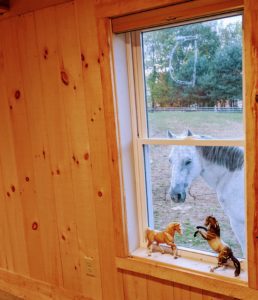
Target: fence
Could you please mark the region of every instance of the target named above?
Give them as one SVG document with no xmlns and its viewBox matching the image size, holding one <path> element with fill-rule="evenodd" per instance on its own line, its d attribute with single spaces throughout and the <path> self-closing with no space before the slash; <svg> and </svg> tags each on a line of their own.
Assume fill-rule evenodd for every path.
<svg viewBox="0 0 258 300">
<path fill-rule="evenodd" d="M 183 112 L 206 112 L 231 113 L 242 113 L 243 111 L 244 110 L 240 107 L 219 107 L 221 108 L 213 107 L 159 107 L 155 108 L 147 108 L 148 112 L 154 112 L 169 111 L 173 111 L 178 112 L 176 111 Z"/>
</svg>

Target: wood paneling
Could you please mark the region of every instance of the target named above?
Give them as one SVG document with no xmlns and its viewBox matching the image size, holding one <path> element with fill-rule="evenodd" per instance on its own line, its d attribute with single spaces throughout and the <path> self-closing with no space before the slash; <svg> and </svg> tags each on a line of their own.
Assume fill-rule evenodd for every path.
<svg viewBox="0 0 258 300">
<path fill-rule="evenodd" d="M 214 0 L 210 1 L 204 0 L 197 0 L 190 3 L 185 3 L 153 10 L 121 17 L 114 18 L 112 21 L 113 32 L 117 33 L 132 30 L 142 29 L 150 27 L 164 25 L 198 18 L 207 16 L 206 17 L 229 11 L 235 11 L 243 8 L 243 0 L 234 0 L 230 1 L 224 0 Z"/>
<path fill-rule="evenodd" d="M 135 299 L 144 300 L 155 300 L 153 299 L 165 300 L 169 299 L 174 300 L 232 300 L 235 298 L 228 297 L 223 295 L 216 294 L 211 292 L 206 292 L 199 289 L 191 288 L 183 284 L 175 283 L 173 284 L 172 282 L 158 279 L 154 279 L 146 275 L 142 275 L 136 274 L 132 272 L 124 271 L 123 273 L 124 295 L 124 299 L 129 300 L 137 300 Z"/>
<path fill-rule="evenodd" d="M 7 0 L 0 0 L 0 15 L 7 12 L 9 8 L 9 1 Z"/>
<path fill-rule="evenodd" d="M 111 61 L 111 31 L 110 20 L 102 16 L 118 16 L 175 3 L 180 0 L 131 0 L 77 0 L 73 1 L 57 0 L 31 1 L 12 0 L 10 12 L 6 17 L 30 11 L 24 15 L 11 18 L 0 17 L 0 121 L 0 288 L 18 297 L 29 300 L 72 299 L 105 299 L 109 300 L 138 299 L 228 299 L 224 296 L 206 292 L 201 289 L 209 289 L 220 294 L 238 295 L 242 298 L 257 297 L 256 292 L 243 286 L 233 293 L 226 284 L 207 283 L 204 287 L 205 280 L 192 284 L 193 277 L 184 277 L 175 271 L 172 276 L 159 279 L 153 277 L 157 271 L 155 265 L 146 275 L 139 264 L 133 271 L 116 271 L 115 256 L 126 256 L 126 242 L 119 172 L 119 161 L 116 132 Z M 254 31 L 258 26 L 256 18 L 258 8 L 255 0 L 244 0 L 247 11 L 245 25 L 248 30 L 246 36 L 246 63 L 247 81 L 246 90 L 248 116 L 247 128 L 249 145 L 256 139 L 257 108 L 254 96 L 257 90 L 257 36 Z M 258 186 L 254 179 L 257 174 L 256 150 L 253 146 L 249 151 L 248 187 L 253 188 L 251 196 L 255 198 Z M 255 207 L 252 203 L 248 205 L 250 225 L 256 229 Z M 250 260 L 254 265 L 257 260 L 257 245 L 253 244 L 249 251 Z M 250 264 L 251 286 L 257 288 L 257 271 Z M 249 239 L 253 233 L 249 231 Z"/>
<path fill-rule="evenodd" d="M 182 3 L 190 2 L 193 0 L 161 0 L 157 1 L 149 0 L 142 1 L 136 0 L 129 0 L 131 1 L 123 0 L 95 0 L 96 5 L 96 15 L 99 17 L 111 17 L 125 15 L 134 13 L 159 7 L 169 5 L 176 5 Z"/>
<path fill-rule="evenodd" d="M 117 265 L 120 270 L 129 271 L 142 276 L 147 276 L 167 281 L 174 281 L 174 286 L 175 294 L 179 293 L 178 288 L 181 292 L 181 288 L 180 284 L 184 283 L 185 286 L 182 292 L 185 296 L 185 299 L 189 299 L 188 293 L 193 287 L 193 290 L 198 289 L 199 291 L 203 289 L 212 293 L 220 294 L 241 299 L 258 299 L 258 291 L 253 289 L 249 289 L 246 283 L 236 279 L 219 277 L 210 277 L 203 273 L 198 273 L 188 270 L 177 269 L 171 268 L 166 265 L 158 264 L 155 262 L 147 261 L 143 259 L 131 258 L 117 258 Z"/>
<path fill-rule="evenodd" d="M 53 292 L 58 294 L 62 288 L 93 299 L 120 299 L 115 262 L 115 237 L 113 221 L 112 192 L 108 144 L 107 139 L 105 112 L 100 66 L 101 55 L 99 51 L 97 31 L 93 2 L 77 1 L 76 5 L 72 2 L 39 10 L 16 17 L 0 21 L 1 44 L 0 49 L 0 71 L 1 101 L 0 155 L 1 227 L 0 266 L 4 269 L 31 278 L 30 284 L 35 283 L 36 289 L 39 280 L 57 287 Z M 45 299 L 53 297 L 49 294 Z"/>
<path fill-rule="evenodd" d="M 42 0 L 38 1 L 32 0 L 0 0 L 0 20 L 18 15 L 24 14 L 25 13 L 30 12 L 47 7 L 54 5 L 61 4 L 66 2 L 70 2 L 72 0 Z M 2 7 L 2 12 L 5 14 L 1 15 L 1 7 L 1 5 Z"/>
<path fill-rule="evenodd" d="M 245 103 L 247 119 L 246 120 L 246 141 L 247 145 L 246 150 L 246 172 L 247 200 L 248 231 L 247 235 L 249 243 L 248 252 L 249 266 L 249 283 L 251 287 L 258 289 L 258 269 L 257 265 L 258 259 L 258 179 L 258 145 L 257 140 L 258 120 L 257 121 L 258 112 L 258 38 L 257 34 L 258 20 L 257 16 L 258 12 L 258 5 L 257 1 L 251 0 L 245 0 L 244 31 L 244 50 L 245 90 Z"/>
</svg>

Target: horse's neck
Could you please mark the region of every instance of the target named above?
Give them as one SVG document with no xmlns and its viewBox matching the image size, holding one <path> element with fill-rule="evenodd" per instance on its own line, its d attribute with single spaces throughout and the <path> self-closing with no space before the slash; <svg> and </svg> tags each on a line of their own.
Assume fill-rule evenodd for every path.
<svg viewBox="0 0 258 300">
<path fill-rule="evenodd" d="M 173 237 L 175 233 L 175 229 L 172 229 L 172 228 L 166 231 Z"/>
<path fill-rule="evenodd" d="M 219 225 L 215 226 L 216 225 L 210 225 L 209 230 L 210 232 L 216 234 L 216 236 L 220 237 L 220 229 Z"/>
<path fill-rule="evenodd" d="M 223 180 L 223 177 L 230 172 L 224 167 L 217 165 L 213 163 L 208 162 L 204 159 L 202 157 L 201 162 L 202 169 L 200 174 L 201 176 L 210 187 L 216 190 L 217 190 L 221 180 Z"/>
</svg>

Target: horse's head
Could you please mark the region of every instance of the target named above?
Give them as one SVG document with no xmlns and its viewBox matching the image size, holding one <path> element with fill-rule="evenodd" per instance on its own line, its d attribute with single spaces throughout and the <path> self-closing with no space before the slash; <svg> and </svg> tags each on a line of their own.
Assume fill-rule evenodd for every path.
<svg viewBox="0 0 258 300">
<path fill-rule="evenodd" d="M 175 232 L 176 232 L 181 235 L 182 235 L 182 233 L 181 224 L 176 222 L 172 222 L 171 224 L 170 222 L 166 229 L 166 231 L 172 235 L 173 237 Z"/>
<path fill-rule="evenodd" d="M 207 226 L 217 227 L 218 225 L 218 223 L 215 217 L 211 216 L 207 216 L 205 220 L 205 221 L 204 225 Z"/>
<path fill-rule="evenodd" d="M 171 165 L 171 180 L 169 193 L 172 200 L 177 203 L 184 202 L 186 198 L 186 194 L 193 180 L 200 175 L 201 171 L 201 166 L 198 153 L 197 152 L 196 147 L 192 146 L 172 146 L 172 148 L 169 157 L 169 161 Z M 192 136 L 192 134 L 189 130 L 186 134 L 181 136 L 177 136 L 168 131 L 168 138 L 187 138 L 188 136 Z"/>
</svg>

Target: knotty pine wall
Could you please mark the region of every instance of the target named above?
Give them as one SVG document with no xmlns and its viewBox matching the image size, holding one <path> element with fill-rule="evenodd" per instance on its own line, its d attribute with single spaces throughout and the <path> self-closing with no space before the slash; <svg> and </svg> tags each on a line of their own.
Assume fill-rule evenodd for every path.
<svg viewBox="0 0 258 300">
<path fill-rule="evenodd" d="M 162 281 L 154 278 L 116 269 L 114 257 L 124 255 L 124 236 L 122 228 L 122 209 L 120 201 L 120 194 L 115 123 L 109 66 L 109 41 L 105 38 L 108 24 L 96 17 L 108 4 L 117 11 L 117 6 L 122 14 L 136 4 L 138 12 L 141 8 L 153 7 L 155 1 L 117 1 L 75 0 L 0 20 L 0 199 L 0 289 L 24 299 L 40 300 L 55 299 L 105 299 L 109 300 L 182 299 L 229 299 L 225 296 L 220 296 L 171 282 Z M 88 267 L 85 257 L 93 263 Z M 163 0 L 158 4 L 166 4 L 171 1 Z"/>
<path fill-rule="evenodd" d="M 105 117 L 101 87 L 100 62 L 102 58 L 99 53 L 93 7 L 91 2 L 82 0 L 50 7 L 0 21 L 0 100 L 1 104 L 0 115 L 0 196 L 0 268 L 34 280 L 38 280 L 95 299 L 101 299 L 103 294 L 107 300 L 110 294 L 115 299 L 117 288 L 114 249 L 114 232 L 111 197 L 111 182 L 105 123 Z M 92 259 L 94 276 L 88 276 L 84 256 Z"/>
</svg>

